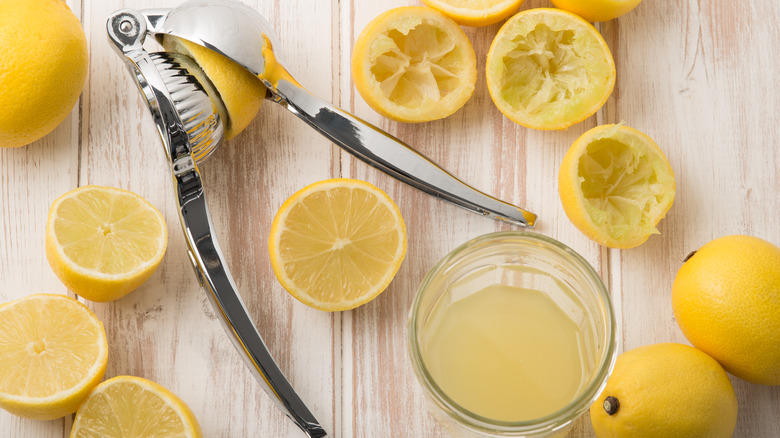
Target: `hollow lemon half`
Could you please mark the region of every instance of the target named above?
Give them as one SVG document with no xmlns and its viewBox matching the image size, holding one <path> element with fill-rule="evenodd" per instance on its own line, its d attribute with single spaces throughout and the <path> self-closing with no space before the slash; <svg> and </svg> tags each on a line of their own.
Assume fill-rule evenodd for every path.
<svg viewBox="0 0 780 438">
<path fill-rule="evenodd" d="M 495 104 L 501 112 L 516 123 L 533 129 L 550 130 L 564 129 L 593 115 L 606 101 L 613 91 L 616 74 L 614 61 L 606 42 L 593 26 L 578 16 L 558 9 L 538 8 L 523 11 L 515 15 L 502 26 L 492 43 L 487 56 L 486 74 L 488 89 Z"/>
<path fill-rule="evenodd" d="M 674 174 L 669 161 L 654 141 L 647 135 L 630 127 L 619 125 L 602 125 L 588 131 L 576 140 L 565 155 L 559 170 L 559 194 L 565 212 L 574 225 L 591 239 L 603 245 L 614 248 L 632 248 L 646 241 L 650 235 L 658 233 L 656 226 L 669 210 L 674 200 L 676 187 Z"/>
<path fill-rule="evenodd" d="M 356 40 L 352 56 L 352 74 L 355 87 L 368 105 L 383 116 L 402 122 L 422 122 L 445 118 L 460 109 L 472 95 L 476 80 L 476 58 L 472 45 L 461 28 L 453 20 L 436 10 L 424 7 L 402 7 L 387 11 L 374 19 L 367 25 Z"/>
</svg>

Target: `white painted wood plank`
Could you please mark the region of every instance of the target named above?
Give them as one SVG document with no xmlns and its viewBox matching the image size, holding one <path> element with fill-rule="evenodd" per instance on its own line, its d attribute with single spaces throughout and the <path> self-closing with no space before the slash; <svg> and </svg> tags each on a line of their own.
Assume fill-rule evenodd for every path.
<svg viewBox="0 0 780 438">
<path fill-rule="evenodd" d="M 780 65 L 777 47 L 780 6 L 770 1 L 735 4 L 725 1 L 703 2 L 694 1 L 668 2 L 647 0 L 633 12 L 612 25 L 608 33 L 617 48 L 618 88 L 612 120 L 621 120 L 653 137 L 667 155 L 676 174 L 677 194 L 674 206 L 659 228 L 661 233 L 637 249 L 611 252 L 621 260 L 615 290 L 622 294 L 624 350 L 655 342 L 687 342 L 673 319 L 670 296 L 672 283 L 685 255 L 716 237 L 741 233 L 755 235 L 780 245 L 780 231 L 775 223 L 780 201 L 777 196 L 779 156 L 776 148 L 779 91 L 770 78 Z M 780 410 L 780 389 L 756 385 L 732 378 L 738 398 L 739 413 L 736 437 L 780 437 L 777 415 Z"/>
</svg>

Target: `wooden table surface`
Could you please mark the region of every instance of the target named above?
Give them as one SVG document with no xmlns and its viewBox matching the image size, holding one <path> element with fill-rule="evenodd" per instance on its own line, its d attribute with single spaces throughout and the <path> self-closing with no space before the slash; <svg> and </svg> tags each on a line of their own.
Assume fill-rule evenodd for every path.
<svg viewBox="0 0 780 438">
<path fill-rule="evenodd" d="M 673 319 L 670 296 L 671 283 L 685 255 L 713 238 L 734 233 L 752 234 L 780 245 L 780 228 L 777 224 L 780 154 L 777 147 L 780 92 L 773 78 L 780 66 L 780 3 L 770 0 L 751 1 L 647 0 L 627 16 L 598 26 L 612 50 L 617 66 L 617 83 L 612 97 L 597 115 L 565 131 L 547 132 L 526 129 L 506 119 L 492 104 L 484 79 L 485 56 L 499 25 L 465 29 L 477 52 L 479 75 L 474 95 L 461 111 L 444 120 L 421 124 L 401 124 L 382 119 L 367 106 L 352 86 L 349 66 L 353 40 L 370 19 L 391 7 L 417 3 L 413 0 L 374 2 L 347 0 L 246 0 L 266 17 L 281 37 L 281 50 L 290 71 L 315 94 L 383 127 L 479 189 L 540 214 L 537 231 L 565 242 L 592 263 L 609 287 L 618 316 L 621 351 L 656 342 L 687 342 Z M 435 262 L 460 243 L 484 233 L 514 228 L 485 219 L 409 188 L 344 153 L 279 106 L 266 102 L 252 125 L 201 166 L 218 235 L 244 299 L 274 357 L 318 419 L 333 437 L 449 437 L 424 409 L 424 397 L 407 358 L 405 337 L 407 314 L 418 284 Z M 169 387 L 192 407 L 207 437 L 302 437 L 262 391 L 224 333 L 189 265 L 174 205 L 174 195 L 155 126 L 119 57 L 110 49 L 105 30 L 106 17 L 116 9 L 176 6 L 179 0 L 67 0 L 85 28 L 90 48 L 90 73 L 80 104 L 56 131 L 31 146 L 0 151 L 0 303 L 38 292 L 70 294 L 50 270 L 44 254 L 44 231 L 49 204 L 64 192 L 89 183 L 134 190 L 163 211 L 170 230 L 168 252 L 159 270 L 140 289 L 112 304 L 87 303 L 105 324 L 111 349 L 106 377 L 135 374 Z M 282 290 L 271 270 L 265 242 L 274 213 L 287 197 L 307 184 L 336 176 L 370 180 L 397 201 L 407 224 L 409 244 L 406 259 L 389 289 L 372 302 L 353 311 L 327 314 L 304 306 Z M 586 239 L 565 217 L 557 193 L 557 168 L 567 148 L 580 134 L 598 124 L 623 121 L 653 137 L 668 156 L 677 177 L 677 197 L 657 236 L 632 250 L 609 250 Z M 736 437 L 780 437 L 780 387 L 759 386 L 732 377 L 740 406 Z M 68 437 L 72 418 L 43 422 L 21 419 L 0 411 L 0 437 Z M 594 437 L 588 418 L 580 419 L 570 437 Z M 522 9 L 551 6 L 546 0 L 527 0 Z"/>
</svg>

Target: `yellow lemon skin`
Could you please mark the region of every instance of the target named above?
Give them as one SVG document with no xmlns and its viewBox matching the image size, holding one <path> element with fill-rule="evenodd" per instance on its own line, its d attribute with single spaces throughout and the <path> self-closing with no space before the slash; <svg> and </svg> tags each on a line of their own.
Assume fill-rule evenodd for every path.
<svg viewBox="0 0 780 438">
<path fill-rule="evenodd" d="M 194 60 L 199 65 L 218 93 L 217 103 L 225 106 L 218 109 L 225 124 L 225 140 L 231 140 L 245 130 L 258 113 L 266 94 L 266 89 L 260 80 L 242 66 L 218 53 L 190 41 L 171 36 L 165 36 L 162 41 L 166 50 L 185 54 Z"/>
<path fill-rule="evenodd" d="M 86 37 L 78 20 L 62 0 L 0 0 L 0 147 L 20 147 L 31 143 L 43 137 L 55 129 L 67 117 L 79 98 L 87 76 L 89 62 Z"/>
<path fill-rule="evenodd" d="M 729 372 L 738 377 L 754 383 L 766 385 L 780 385 L 780 248 L 762 239 L 750 236 L 734 235 L 719 238 L 707 243 L 685 261 L 677 274 L 672 287 L 672 303 L 675 317 L 683 333 L 692 344 L 717 360 Z"/>
<path fill-rule="evenodd" d="M 451 18 L 460 25 L 476 27 L 481 27 L 491 25 L 503 20 L 517 12 L 524 0 L 491 0 L 479 2 L 475 2 L 471 0 L 421 0 L 425 5 L 440 11 Z"/>
<path fill-rule="evenodd" d="M 36 294 L 0 305 L 0 368 L 0 408 L 21 417 L 37 420 L 52 420 L 74 413 L 105 374 L 108 356 L 107 338 L 102 324 L 91 310 L 78 301 L 64 295 L 48 294 Z M 56 376 L 66 375 L 68 385 Z"/>
<path fill-rule="evenodd" d="M 683 344 L 663 343 L 640 347 L 629 351 L 618 357 L 613 371 L 603 392 L 590 408 L 590 417 L 597 438 L 730 438 L 734 432 L 737 416 L 737 400 L 729 378 L 717 361 L 695 348 Z M 605 401 L 608 397 L 613 410 L 611 416 L 605 408 Z M 614 411 L 615 399 L 618 407 Z"/>
<path fill-rule="evenodd" d="M 552 0 L 552 3 L 558 8 L 574 13 L 591 22 L 598 22 L 611 20 L 621 16 L 629 12 L 638 6 L 642 0 Z"/>
</svg>

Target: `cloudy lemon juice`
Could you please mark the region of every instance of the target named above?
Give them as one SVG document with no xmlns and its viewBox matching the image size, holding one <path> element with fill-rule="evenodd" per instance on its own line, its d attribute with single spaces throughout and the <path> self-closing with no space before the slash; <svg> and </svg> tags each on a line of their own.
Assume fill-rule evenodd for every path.
<svg viewBox="0 0 780 438">
<path fill-rule="evenodd" d="M 580 256 L 560 242 L 534 233 L 511 231 L 485 235 L 463 244 L 440 261 L 423 280 L 411 309 L 409 324 L 409 345 L 413 368 L 426 393 L 433 402 L 431 413 L 447 426 L 455 437 L 521 435 L 535 438 L 563 436 L 577 417 L 587 410 L 605 383 L 616 356 L 615 322 L 608 293 L 595 270 Z"/>
<path fill-rule="evenodd" d="M 545 292 L 502 285 L 492 285 L 450 304 L 430 332 L 431 336 L 423 348 L 424 359 L 433 378 L 454 401 L 478 415 L 502 421 L 519 421 L 542 417 L 562 408 L 574 398 L 583 382 L 582 345 L 582 334 L 578 326 Z"/>
</svg>

